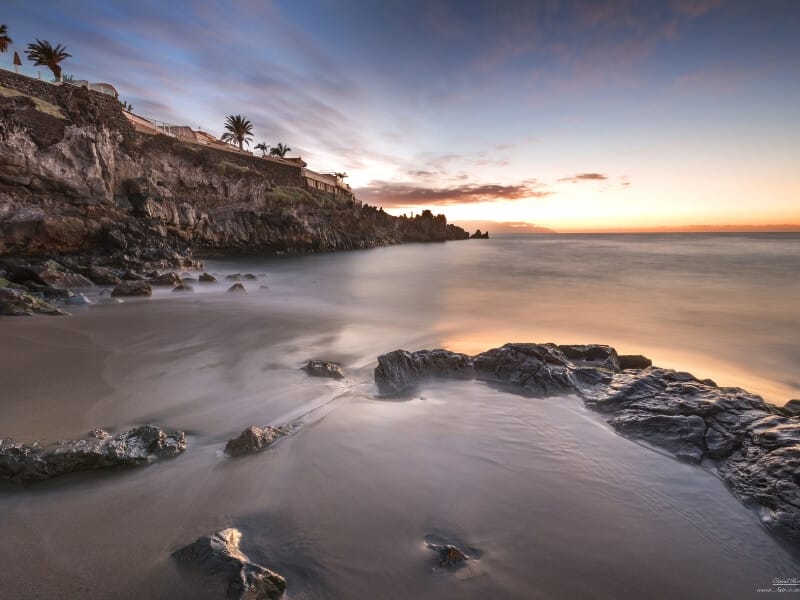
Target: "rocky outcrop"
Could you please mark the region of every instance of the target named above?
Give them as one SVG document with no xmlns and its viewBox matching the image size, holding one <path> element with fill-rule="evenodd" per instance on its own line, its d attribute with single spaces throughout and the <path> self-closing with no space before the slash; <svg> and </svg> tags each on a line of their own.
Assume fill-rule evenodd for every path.
<svg viewBox="0 0 800 600">
<path fill-rule="evenodd" d="M 719 387 L 711 380 L 701 380 L 688 373 L 654 367 L 646 357 L 620 355 L 611 347 L 601 345 L 559 346 L 552 344 L 508 344 L 473 357 L 444 350 L 395 351 L 379 357 L 374 380 L 383 394 L 401 393 L 428 377 L 471 378 L 502 385 L 508 390 L 527 396 L 580 395 L 587 407 L 602 413 L 612 427 L 622 435 L 648 444 L 685 461 L 714 469 L 718 475 L 742 501 L 759 507 L 759 515 L 767 527 L 800 545 L 800 420 L 795 406 L 776 407 L 739 388 Z"/>
<path fill-rule="evenodd" d="M 226 445 L 224 451 L 231 456 L 238 456 L 255 453 L 265 449 L 281 437 L 288 435 L 292 430 L 288 427 L 267 426 L 263 427 L 251 426 L 246 429 L 237 437 L 229 440 Z"/>
<path fill-rule="evenodd" d="M 339 364 L 333 362 L 320 360 L 310 360 L 302 369 L 309 375 L 315 377 L 322 377 L 340 380 L 344 378 L 344 374 Z"/>
<path fill-rule="evenodd" d="M 80 87 L 52 85 L 2 71 L 0 85 L 11 92 L 0 96 L 0 254 L 34 257 L 85 256 L 98 266 L 129 267 L 137 271 L 195 266 L 193 254 L 254 251 L 307 252 L 353 249 L 415 241 L 442 241 L 468 237 L 466 232 L 427 211 L 413 218 L 398 218 L 350 199 L 307 189 L 300 165 L 191 143 L 167 136 L 136 133 L 115 100 Z"/>
<path fill-rule="evenodd" d="M 168 433 L 152 425 L 143 425 L 113 436 L 101 430 L 93 430 L 85 440 L 60 441 L 46 448 L 37 443 L 29 444 L 16 443 L 8 439 L 0 439 L 0 478 L 22 483 L 41 481 L 69 473 L 82 471 L 144 465 L 159 459 L 175 457 L 186 449 L 185 434 L 179 431 Z"/>
<path fill-rule="evenodd" d="M 66 312 L 41 299 L 25 291 L 20 290 L 7 287 L 0 287 L 0 315 L 13 316 L 32 316 L 37 314 L 50 315 L 66 315 Z"/>
<path fill-rule="evenodd" d="M 243 600 L 276 600 L 282 597 L 286 588 L 286 581 L 283 577 L 260 565 L 253 563 L 240 549 L 242 534 L 238 529 L 228 528 L 207 536 L 200 537 L 194 542 L 176 551 L 172 555 L 175 560 L 181 564 L 199 571 L 207 576 L 213 576 L 219 580 L 225 597 Z"/>
<path fill-rule="evenodd" d="M 152 288 L 150 284 L 143 281 L 127 280 L 122 282 L 113 289 L 111 295 L 115 297 L 148 297 L 152 295 Z"/>
<path fill-rule="evenodd" d="M 488 231 L 482 233 L 480 229 L 476 229 L 476 231 L 470 236 L 470 239 L 488 239 L 489 235 Z"/>
<path fill-rule="evenodd" d="M 236 283 L 228 288 L 227 293 L 242 294 L 247 294 L 246 288 L 240 283 Z"/>
</svg>

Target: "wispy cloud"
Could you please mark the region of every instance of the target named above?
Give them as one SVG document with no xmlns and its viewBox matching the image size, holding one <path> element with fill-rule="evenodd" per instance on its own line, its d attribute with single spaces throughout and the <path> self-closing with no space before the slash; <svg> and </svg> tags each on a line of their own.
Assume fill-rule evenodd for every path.
<svg viewBox="0 0 800 600">
<path fill-rule="evenodd" d="M 537 180 L 527 180 L 516 184 L 511 185 L 491 184 L 469 184 L 447 187 L 431 187 L 421 186 L 410 183 L 399 183 L 379 181 L 371 182 L 368 186 L 354 190 L 361 200 L 387 207 L 403 207 L 421 205 L 451 205 L 547 197 L 555 192 L 544 189 Z"/>
<path fill-rule="evenodd" d="M 559 178 L 557 181 L 560 182 L 569 182 L 576 183 L 586 181 L 603 181 L 608 179 L 607 175 L 601 173 L 589 172 L 584 172 L 586 173 L 581 173 L 571 176 Z"/>
</svg>

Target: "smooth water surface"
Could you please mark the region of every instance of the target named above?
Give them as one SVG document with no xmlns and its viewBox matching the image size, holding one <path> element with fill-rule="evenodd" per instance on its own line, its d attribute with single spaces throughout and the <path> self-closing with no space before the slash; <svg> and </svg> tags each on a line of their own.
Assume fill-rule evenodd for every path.
<svg viewBox="0 0 800 600">
<path fill-rule="evenodd" d="M 800 576 L 800 565 L 708 471 L 676 461 L 618 436 L 576 398 L 525 399 L 475 382 L 430 383 L 404 402 L 377 399 L 371 377 L 377 354 L 396 348 L 444 347 L 475 352 L 509 341 L 602 342 L 729 384 L 743 385 L 777 403 L 797 396 L 799 236 L 570 236 L 512 237 L 433 245 L 412 245 L 341 254 L 209 262 L 210 272 L 254 272 L 247 296 L 224 294 L 229 283 L 203 285 L 188 297 L 161 290 L 150 300 L 87 307 L 68 318 L 0 319 L 0 436 L 44 443 L 81 435 L 95 426 L 114 431 L 145 422 L 187 431 L 189 450 L 176 459 L 136 470 L 71 476 L 26 488 L 0 485 L 0 598 L 219 598 L 221 589 L 175 568 L 169 553 L 199 536 L 227 526 L 241 527 L 249 556 L 288 578 L 290 598 L 750 598 L 775 578 Z M 233 460 L 220 453 L 226 441 L 248 425 L 300 423 L 299 431 L 264 453 Z M 423 541 L 430 534 L 458 542 L 481 558 L 456 574 L 438 571 Z M 341 361 L 348 377 L 342 382 L 310 378 L 298 369 L 309 357 Z"/>
</svg>

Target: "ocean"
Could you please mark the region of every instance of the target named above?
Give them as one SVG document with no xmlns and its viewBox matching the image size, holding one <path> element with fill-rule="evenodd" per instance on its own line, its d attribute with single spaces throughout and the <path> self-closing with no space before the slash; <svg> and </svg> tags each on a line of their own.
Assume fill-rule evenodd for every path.
<svg viewBox="0 0 800 600">
<path fill-rule="evenodd" d="M 244 550 L 256 561 L 288 578 L 290 598 L 751 598 L 776 577 L 800 577 L 800 562 L 705 468 L 684 464 L 619 436 L 575 397 L 524 398 L 475 382 L 429 382 L 404 401 L 378 399 L 371 375 L 378 355 L 391 350 L 439 347 L 473 353 L 510 342 L 602 343 L 729 386 L 741 386 L 778 405 L 800 396 L 800 234 L 546 235 L 542 234 L 303 256 L 240 257 L 206 262 L 221 283 L 195 285 L 195 294 L 175 294 L 160 288 L 152 299 L 71 308 L 73 317 L 0 320 L 0 436 L 45 443 L 80 437 L 96 426 L 115 432 L 144 422 L 188 432 L 188 450 L 180 457 L 135 470 L 69 476 L 26 488 L 0 486 L 0 596 L 19 598 L 216 598 L 220 590 L 177 569 L 169 553 L 201 536 L 230 525 L 242 529 Z M 227 440 L 249 425 L 299 423 L 297 432 L 261 454 L 232 460 L 221 452 Z M 455 574 L 432 569 L 432 555 L 423 542 L 432 537 L 458 542 L 480 559 Z M 299 368 L 312 357 L 341 362 L 347 377 L 342 382 L 310 378 Z M 225 294 L 232 273 L 254 273 L 246 295 Z"/>
</svg>

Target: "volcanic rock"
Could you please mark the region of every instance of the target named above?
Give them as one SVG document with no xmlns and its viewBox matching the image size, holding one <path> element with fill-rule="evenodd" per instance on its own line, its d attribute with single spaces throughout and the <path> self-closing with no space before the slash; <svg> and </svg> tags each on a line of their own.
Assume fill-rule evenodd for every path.
<svg viewBox="0 0 800 600">
<path fill-rule="evenodd" d="M 224 451 L 231 456 L 237 456 L 259 452 L 269 446 L 279 438 L 284 436 L 290 433 L 290 428 L 270 426 L 263 427 L 251 426 L 244 430 L 239 436 L 228 441 L 225 447 Z"/>
<path fill-rule="evenodd" d="M 344 375 L 339 364 L 332 362 L 320 360 L 311 360 L 302 368 L 308 375 L 318 377 L 324 377 L 336 379 L 343 379 Z"/>
<path fill-rule="evenodd" d="M 152 425 L 143 425 L 114 436 L 109 435 L 101 430 L 93 430 L 87 439 L 59 442 L 43 449 L 38 443 L 30 444 L 16 443 L 8 439 L 0 439 L 0 477 L 21 483 L 41 481 L 72 472 L 149 464 L 158 459 L 174 457 L 184 451 L 186 447 L 184 432 L 167 433 Z"/>
<path fill-rule="evenodd" d="M 286 580 L 281 576 L 260 565 L 253 563 L 240 549 L 242 534 L 238 529 L 228 528 L 207 536 L 200 537 L 194 542 L 176 551 L 172 555 L 176 561 L 195 568 L 208 576 L 214 576 L 220 580 L 226 597 L 244 600 L 276 600 L 282 597 L 286 588 Z"/>
</svg>

